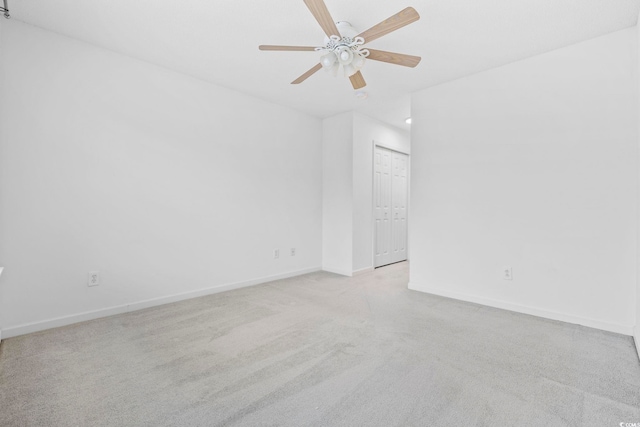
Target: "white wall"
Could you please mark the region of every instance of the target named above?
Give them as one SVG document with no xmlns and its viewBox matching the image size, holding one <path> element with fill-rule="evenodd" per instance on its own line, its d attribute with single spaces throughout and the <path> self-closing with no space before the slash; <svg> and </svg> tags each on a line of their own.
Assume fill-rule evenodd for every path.
<svg viewBox="0 0 640 427">
<path fill-rule="evenodd" d="M 416 93 L 412 100 L 412 124 L 411 288 L 600 328 L 630 334 L 635 320 L 638 135 L 637 94 L 635 88 L 635 29 L 628 29 Z M 501 278 L 501 266 L 513 266 L 513 282 Z"/>
<path fill-rule="evenodd" d="M 634 334 L 634 338 L 639 358 L 640 356 L 640 253 L 638 253 L 636 258 L 637 266 L 636 289 L 636 317 Z M 636 64 L 636 87 L 638 91 L 638 100 L 640 100 L 640 27 L 636 25 L 636 53 L 638 61 Z M 638 178 L 639 182 L 638 189 L 638 216 L 637 218 L 639 226 L 640 224 L 640 165 L 638 171 Z M 639 108 L 637 119 L 638 128 L 640 129 L 640 110 Z M 640 226 L 638 228 L 638 247 L 640 251 Z M 639 132 L 638 144 L 640 148 L 640 132 Z M 640 24 L 640 15 L 638 21 Z M 640 154 L 640 149 L 639 150 L 639 156 Z"/>
<path fill-rule="evenodd" d="M 410 137 L 409 132 L 403 130 L 378 121 L 361 114 L 355 113 L 353 117 L 354 122 L 353 133 L 353 271 L 357 272 L 373 268 L 373 190 L 373 142 L 394 150 L 410 154 Z"/>
<path fill-rule="evenodd" d="M 373 269 L 373 209 L 372 205 L 373 185 L 373 143 L 375 142 L 406 153 L 410 152 L 409 133 L 358 113 L 348 112 L 328 118 L 323 121 L 323 270 L 349 276 Z"/>
<path fill-rule="evenodd" d="M 322 268 L 327 271 L 345 275 L 351 275 L 352 269 L 352 239 L 353 227 L 352 220 L 353 204 L 352 166 L 353 158 L 352 146 L 353 124 L 352 112 L 339 115 L 324 119 L 322 131 L 323 189 L 323 249 Z"/>
<path fill-rule="evenodd" d="M 112 313 L 159 302 L 137 303 L 178 294 L 199 295 L 199 290 L 257 281 L 317 269 L 321 266 L 322 177 L 321 120 L 225 89 L 14 21 L 2 25 L 4 82 L 2 99 L 3 117 L 0 163 L 0 265 L 5 267 L 2 279 L 4 298 L 1 325 L 7 336 L 97 315 L 93 313 L 51 322 L 46 321 L 87 312 Z M 87 271 L 100 270 L 103 282 L 97 287 L 87 288 Z M 273 260 L 273 248 L 281 248 L 280 260 Z M 298 248 L 295 258 L 288 255 L 291 247 Z"/>
<path fill-rule="evenodd" d="M 4 79 L 3 74 L 4 67 L 3 66 L 3 29 L 5 18 L 0 16 L 0 160 L 2 157 L 2 145 L 4 129 L 4 120 L 5 114 L 1 100 L 4 99 L 4 85 L 3 83 Z M 2 258 L 0 258 L 0 342 L 2 339 L 2 329 L 3 307 L 3 297 L 4 289 L 1 271 L 3 268 Z M 0 194 L 0 221 L 2 221 L 2 209 L 3 209 L 1 193 Z M 0 233 L 0 243 L 3 237 Z"/>
</svg>

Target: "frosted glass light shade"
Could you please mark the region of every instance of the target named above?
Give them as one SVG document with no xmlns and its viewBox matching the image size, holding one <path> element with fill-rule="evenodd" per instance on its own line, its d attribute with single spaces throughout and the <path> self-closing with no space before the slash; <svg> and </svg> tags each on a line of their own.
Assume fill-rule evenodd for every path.
<svg viewBox="0 0 640 427">
<path fill-rule="evenodd" d="M 353 75 L 357 72 L 357 70 L 353 65 L 349 64 L 344 64 L 343 67 L 345 77 L 349 77 Z"/>
<path fill-rule="evenodd" d="M 337 59 L 336 54 L 332 52 L 330 52 L 322 56 L 320 61 L 323 67 L 324 68 L 328 70 L 329 69 L 336 63 Z"/>
<path fill-rule="evenodd" d="M 334 62 L 333 66 L 329 69 L 328 70 L 334 77 L 337 76 L 338 71 L 340 66 L 339 62 L 335 61 L 337 62 Z"/>
<path fill-rule="evenodd" d="M 343 65 L 349 64 L 352 62 L 353 58 L 353 53 L 350 48 L 346 47 L 340 47 L 337 51 L 338 61 Z"/>
</svg>

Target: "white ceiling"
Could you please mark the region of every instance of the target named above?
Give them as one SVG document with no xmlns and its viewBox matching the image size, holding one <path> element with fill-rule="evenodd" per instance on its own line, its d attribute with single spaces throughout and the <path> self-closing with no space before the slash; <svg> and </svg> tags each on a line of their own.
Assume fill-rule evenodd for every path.
<svg viewBox="0 0 640 427">
<path fill-rule="evenodd" d="M 408 6 L 413 6 L 421 16 L 420 20 L 371 43 L 374 48 L 422 56 L 422 63 L 413 69 L 372 61 L 367 62 L 362 71 L 368 85 L 369 98 L 363 101 L 355 98 L 348 79 L 332 77 L 321 70 L 299 86 L 289 83 L 318 62 L 319 54 L 315 52 L 266 52 L 257 50 L 258 44 L 322 45 L 324 34 L 301 0 L 9 0 L 12 18 L 82 40 L 180 72 L 321 117 L 356 109 L 401 127 L 410 112 L 408 93 L 608 33 L 636 25 L 640 4 L 638 0 L 325 0 L 334 20 L 347 20 L 358 30 L 363 31 Z"/>
</svg>

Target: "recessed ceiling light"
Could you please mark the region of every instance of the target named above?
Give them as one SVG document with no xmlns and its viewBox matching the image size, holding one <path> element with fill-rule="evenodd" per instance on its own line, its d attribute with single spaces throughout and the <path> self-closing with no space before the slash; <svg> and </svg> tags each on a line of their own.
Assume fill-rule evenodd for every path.
<svg viewBox="0 0 640 427">
<path fill-rule="evenodd" d="M 404 121 L 408 124 L 411 124 L 412 123 L 412 119 L 413 118 L 409 117 Z"/>
</svg>

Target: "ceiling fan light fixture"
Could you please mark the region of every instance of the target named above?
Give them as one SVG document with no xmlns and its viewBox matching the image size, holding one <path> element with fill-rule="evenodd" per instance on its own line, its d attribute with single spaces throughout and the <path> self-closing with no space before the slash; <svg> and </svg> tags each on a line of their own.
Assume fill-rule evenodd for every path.
<svg viewBox="0 0 640 427">
<path fill-rule="evenodd" d="M 344 76 L 347 77 L 349 77 L 355 74 L 358 70 L 351 64 L 347 64 L 343 65 Z"/>
<path fill-rule="evenodd" d="M 335 77 L 336 77 L 340 66 L 339 62 L 336 61 L 330 69 L 326 69 Z"/>
<path fill-rule="evenodd" d="M 337 56 L 334 52 L 330 52 L 322 56 L 320 62 L 325 69 L 325 70 L 329 70 L 333 67 L 337 60 Z"/>
<path fill-rule="evenodd" d="M 338 61 L 344 66 L 349 64 L 353 61 L 354 55 L 352 51 L 349 47 L 345 46 L 339 46 L 335 51 L 336 54 L 338 58 Z"/>
<path fill-rule="evenodd" d="M 362 68 L 365 62 L 365 56 L 364 56 L 358 52 L 354 55 L 354 58 L 352 62 L 352 65 L 358 70 Z"/>
<path fill-rule="evenodd" d="M 338 68 L 342 65 L 344 74 L 348 77 L 354 89 L 358 90 L 366 86 L 366 82 L 359 70 L 363 67 L 366 58 L 374 60 L 413 68 L 420 62 L 421 57 L 363 48 L 364 45 L 420 19 L 420 16 L 413 7 L 407 7 L 394 15 L 363 32 L 356 31 L 348 21 L 335 21 L 331 16 L 323 0 L 303 0 L 307 7 L 325 33 L 324 44 L 318 47 L 308 46 L 259 45 L 259 50 L 284 51 L 315 51 L 324 53 L 317 64 L 290 83 L 293 84 L 300 84 L 322 68 L 337 75 Z"/>
</svg>

